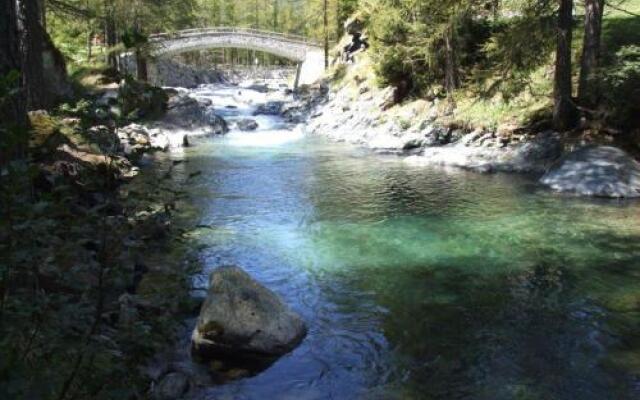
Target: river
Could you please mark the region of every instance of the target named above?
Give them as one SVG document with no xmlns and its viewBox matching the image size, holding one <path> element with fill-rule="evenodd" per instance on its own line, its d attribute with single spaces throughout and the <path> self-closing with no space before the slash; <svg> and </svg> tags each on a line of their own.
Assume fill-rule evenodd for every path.
<svg viewBox="0 0 640 400">
<path fill-rule="evenodd" d="M 190 206 L 198 224 L 212 226 L 194 233 L 206 271 L 194 278 L 195 285 L 204 286 L 209 271 L 219 265 L 237 264 L 279 295 L 303 316 L 309 327 L 309 334 L 300 346 L 258 375 L 204 388 L 195 395 L 199 399 L 517 399 L 592 400 L 640 398 L 640 202 L 585 199 L 554 194 L 540 186 L 533 177 L 408 166 L 400 157 L 379 154 L 304 133 L 304 127 L 293 127 L 274 116 L 256 116 L 260 128 L 254 132 L 231 131 L 226 136 L 202 140 L 184 151 L 184 175 L 202 172 L 189 182 Z M 192 93 L 211 99 L 229 121 L 250 115 L 262 95 L 237 88 L 203 87 Z"/>
</svg>

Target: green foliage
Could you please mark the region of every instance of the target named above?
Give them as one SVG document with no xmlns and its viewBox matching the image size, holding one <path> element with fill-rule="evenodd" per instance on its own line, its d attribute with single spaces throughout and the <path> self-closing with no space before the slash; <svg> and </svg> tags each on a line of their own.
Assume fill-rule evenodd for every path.
<svg viewBox="0 0 640 400">
<path fill-rule="evenodd" d="M 394 2 L 385 0 L 369 1 L 364 9 L 363 17 L 367 22 L 372 44 L 372 54 L 375 64 L 375 69 L 381 84 L 397 86 L 408 85 L 413 94 L 424 94 L 434 85 L 442 85 L 448 72 L 455 74 L 454 80 L 459 80 L 461 74 L 470 70 L 483 59 L 482 45 L 489 39 L 491 27 L 486 20 L 473 18 L 470 8 L 459 8 L 448 3 L 442 4 L 427 0 L 408 2 Z M 447 70 L 447 55 L 457 64 Z M 446 44 L 448 39 L 454 51 L 448 52 Z"/>
<path fill-rule="evenodd" d="M 10 97 L 14 96 L 18 93 L 19 89 L 20 71 L 13 70 L 4 76 L 0 76 L 0 106 L 2 106 Z"/>
<path fill-rule="evenodd" d="M 66 103 L 61 104 L 58 108 L 58 111 L 66 115 L 81 118 L 89 118 L 92 112 L 92 104 L 89 100 L 85 99 L 81 99 L 74 104 Z"/>
<path fill-rule="evenodd" d="M 380 79 L 380 83 L 384 85 L 397 85 L 404 80 L 413 87 L 413 67 L 412 63 L 413 57 L 412 51 L 415 50 L 406 44 L 411 28 L 406 22 L 399 10 L 393 9 L 386 13 L 377 13 L 371 19 L 371 34 L 375 39 L 372 44 L 372 54 L 375 64 L 375 70 Z"/>
<path fill-rule="evenodd" d="M 491 38 L 482 46 L 486 56 L 486 68 L 479 69 L 476 73 L 475 79 L 481 79 L 498 75 L 500 79 L 483 95 L 490 97 L 494 95 L 499 91 L 507 101 L 525 89 L 530 82 L 531 73 L 539 67 L 548 63 L 554 47 L 555 32 L 553 15 L 538 16 L 525 15 L 495 24 Z"/>
<path fill-rule="evenodd" d="M 624 128 L 640 128 L 640 121 L 637 119 L 640 114 L 640 46 L 636 45 L 629 45 L 623 47 L 615 53 L 615 61 L 612 66 L 604 70 L 602 81 L 602 87 L 601 92 L 604 97 L 604 104 L 607 111 L 607 119 L 614 125 L 620 126 Z"/>
<path fill-rule="evenodd" d="M 147 44 L 148 42 L 148 37 L 142 33 L 139 29 L 133 28 L 128 29 L 122 34 L 121 39 L 126 49 L 138 48 Z"/>
</svg>

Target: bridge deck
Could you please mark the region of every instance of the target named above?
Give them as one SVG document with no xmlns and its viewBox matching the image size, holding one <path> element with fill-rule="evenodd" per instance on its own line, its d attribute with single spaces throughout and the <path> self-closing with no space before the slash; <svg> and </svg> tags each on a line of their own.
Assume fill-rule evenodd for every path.
<svg viewBox="0 0 640 400">
<path fill-rule="evenodd" d="M 211 27 L 209 28 L 204 28 L 190 29 L 173 32 L 154 34 L 149 37 L 150 41 L 156 43 L 168 40 L 172 40 L 204 36 L 238 35 L 243 36 L 251 36 L 274 39 L 280 41 L 320 48 L 321 44 L 314 40 L 304 36 L 270 31 L 248 28 L 226 27 Z"/>
</svg>

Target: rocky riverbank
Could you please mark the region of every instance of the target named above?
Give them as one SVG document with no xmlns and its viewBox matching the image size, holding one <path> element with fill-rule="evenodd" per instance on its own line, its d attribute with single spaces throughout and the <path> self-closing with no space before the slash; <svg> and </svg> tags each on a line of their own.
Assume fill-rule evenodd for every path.
<svg viewBox="0 0 640 400">
<path fill-rule="evenodd" d="M 220 135 L 227 131 L 226 123 L 209 105 L 192 98 L 182 91 L 168 91 L 129 81 L 90 97 L 49 112 L 39 111 L 30 114 L 32 129 L 28 167 L 18 163 L 1 172 L 0 200 L 10 219 L 0 224 L 0 247 L 3 257 L 2 311 L 13 323 L 3 328 L 6 349 L 14 349 L 22 356 L 15 358 L 7 351 L 6 365 L 19 372 L 26 353 L 33 372 L 16 381 L 12 391 L 27 397 L 40 398 L 41 385 L 29 385 L 29 378 L 67 391 L 61 397 L 87 397 L 96 382 L 109 383 L 109 391 L 123 390 L 130 397 L 141 398 L 159 392 L 161 386 L 172 385 L 175 369 L 166 359 L 159 368 L 142 368 L 154 357 L 173 347 L 183 334 L 186 319 L 196 315 L 199 302 L 190 296 L 192 272 L 200 268 L 188 239 L 191 232 L 199 230 L 190 219 L 183 187 L 199 174 L 188 168 L 189 161 L 180 156 L 181 151 L 170 151 L 185 144 L 184 136 Z M 19 339 L 30 331 L 30 344 L 25 348 Z M 42 375 L 50 371 L 65 371 L 58 375 Z"/>
<path fill-rule="evenodd" d="M 614 139 L 606 137 L 596 140 L 588 135 L 576 134 L 562 134 L 545 128 L 507 125 L 494 128 L 463 126 L 451 119 L 451 105 L 446 98 L 417 99 L 396 104 L 396 91 L 390 87 L 379 89 L 367 60 L 365 56 L 353 65 L 340 65 L 334 75 L 323 84 L 303 88 L 297 101 L 283 110 L 283 115 L 293 121 L 308 121 L 308 132 L 326 136 L 334 140 L 356 144 L 379 152 L 396 153 L 411 165 L 453 167 L 482 172 L 516 172 L 547 176 L 540 182 L 557 191 L 589 196 L 610 197 L 640 197 L 640 183 L 635 177 L 640 170 L 632 157 L 620 149 L 615 150 L 615 157 L 603 157 L 612 152 L 596 151 L 581 164 L 581 168 L 591 172 L 587 174 L 576 174 L 561 180 L 548 178 L 560 174 L 564 160 L 582 152 L 584 148 L 608 145 Z M 628 174 L 610 172 L 630 169 Z"/>
</svg>

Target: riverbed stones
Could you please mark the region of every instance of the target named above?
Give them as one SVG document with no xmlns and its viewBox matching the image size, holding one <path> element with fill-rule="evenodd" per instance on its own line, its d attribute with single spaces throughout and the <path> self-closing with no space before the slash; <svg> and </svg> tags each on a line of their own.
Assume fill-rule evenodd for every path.
<svg viewBox="0 0 640 400">
<path fill-rule="evenodd" d="M 192 336 L 192 354 L 201 359 L 208 359 L 219 356 L 244 358 L 255 356 L 277 357 L 289 352 L 299 344 L 308 331 L 301 317 L 284 304 L 278 296 L 255 280 L 238 266 L 225 266 L 217 269 L 211 274 L 208 295 L 202 307 L 197 324 Z"/>
<path fill-rule="evenodd" d="M 609 146 L 585 146 L 574 151 L 563 158 L 547 173 L 541 179 L 542 183 L 557 191 L 589 196 L 615 198 L 635 198 L 640 197 L 640 164 L 624 151 L 618 148 Z"/>
</svg>

